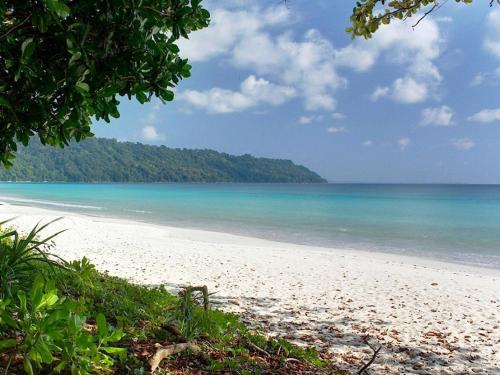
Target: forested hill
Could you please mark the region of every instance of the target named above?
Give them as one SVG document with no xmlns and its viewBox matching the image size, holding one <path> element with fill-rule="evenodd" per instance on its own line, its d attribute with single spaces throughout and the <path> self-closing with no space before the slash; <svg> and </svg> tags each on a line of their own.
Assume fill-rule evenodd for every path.
<svg viewBox="0 0 500 375">
<path fill-rule="evenodd" d="M 173 149 L 162 146 L 155 146 L 98 138 L 92 138 L 79 143 L 74 143 L 64 149 L 59 149 L 41 145 L 39 141 L 32 141 L 29 147 L 20 147 L 12 169 L 0 168 L 0 181 L 40 181 L 63 182 L 309 182 L 326 182 L 319 175 L 302 166 L 295 165 L 292 161 L 253 157 L 249 155 L 235 156 L 210 150 Z"/>
</svg>

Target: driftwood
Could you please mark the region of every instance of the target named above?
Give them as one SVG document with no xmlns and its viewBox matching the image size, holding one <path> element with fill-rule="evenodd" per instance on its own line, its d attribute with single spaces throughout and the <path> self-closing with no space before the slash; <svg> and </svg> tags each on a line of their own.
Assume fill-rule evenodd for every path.
<svg viewBox="0 0 500 375">
<path fill-rule="evenodd" d="M 192 295 L 192 293 L 197 291 L 202 293 L 204 310 L 207 311 L 210 309 L 209 297 L 207 285 L 204 286 L 189 286 L 184 288 L 184 289 L 180 294 L 185 297 L 185 296 Z"/>
<path fill-rule="evenodd" d="M 269 357 L 271 357 L 271 356 L 268 352 L 256 345 L 251 342 L 249 342 L 247 343 L 250 348 L 260 353 Z"/>
<path fill-rule="evenodd" d="M 381 344 L 377 349 L 369 343 L 367 339 L 364 339 L 365 342 L 373 351 L 374 352 L 371 359 L 358 371 L 358 375 L 360 375 L 364 373 L 368 368 L 375 360 L 382 347 Z"/>
<path fill-rule="evenodd" d="M 181 352 L 189 349 L 199 353 L 200 349 L 196 344 L 191 342 L 186 342 L 188 343 L 183 343 L 175 344 L 167 346 L 158 346 L 155 354 L 150 358 L 148 362 L 151 367 L 151 374 L 153 374 L 156 370 L 160 364 L 162 360 L 170 356 Z"/>
</svg>

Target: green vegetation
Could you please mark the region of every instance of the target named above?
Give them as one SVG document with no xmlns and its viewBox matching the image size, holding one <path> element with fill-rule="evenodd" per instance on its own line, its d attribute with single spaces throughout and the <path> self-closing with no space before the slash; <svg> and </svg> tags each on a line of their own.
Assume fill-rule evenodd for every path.
<svg viewBox="0 0 500 375">
<path fill-rule="evenodd" d="M 78 141 L 92 136 L 90 126 L 92 117 L 110 122 L 110 117 L 119 117 L 117 96 L 135 97 L 140 103 L 148 102 L 153 95 L 164 101 L 172 101 L 174 96 L 172 89 L 184 78 L 189 77 L 191 67 L 186 60 L 180 57 L 176 41 L 181 37 L 187 38 L 190 32 L 206 27 L 211 14 L 200 5 L 201 0 L 144 0 L 140 1 L 120 0 L 71 1 L 65 0 L 1 0 L 0 5 L 0 163 L 10 165 L 17 147 L 16 140 L 26 145 L 31 137 L 37 135 L 43 144 L 63 146 L 73 139 Z"/>
<path fill-rule="evenodd" d="M 441 7 L 446 1 L 440 2 L 436 0 L 395 0 L 391 1 L 381 0 L 358 0 L 353 10 L 352 16 L 350 17 L 351 25 L 346 31 L 354 37 L 361 36 L 367 39 L 372 37 L 382 24 L 388 24 L 396 19 L 403 20 L 416 15 L 421 17 L 416 19 L 413 26 L 417 26 L 420 21 L 428 15 Z M 456 3 L 471 4 L 474 0 L 455 0 Z M 495 3 L 500 4 L 500 0 L 488 0 L 490 8 Z"/>
<path fill-rule="evenodd" d="M 249 155 L 234 156 L 209 150 L 172 149 L 162 146 L 150 146 L 137 143 L 121 143 L 114 140 L 93 138 L 64 149 L 42 147 L 41 142 L 32 141 L 28 147 L 19 150 L 15 166 L 8 169 L 0 168 L 0 180 L 27 181 L 100 182 L 326 182 L 320 176 L 304 167 L 296 165 L 288 160 L 279 160 L 253 157 Z"/>
<path fill-rule="evenodd" d="M 205 310 L 197 301 L 196 293 L 186 293 L 180 298 L 169 293 L 162 287 L 151 288 L 132 284 L 122 279 L 100 273 L 85 259 L 68 263 L 60 260 L 47 252 L 47 242 L 37 240 L 41 227 L 22 238 L 15 230 L 4 230 L 0 238 L 0 262 L 8 277 L 0 286 L 0 373 L 5 374 L 39 374 L 46 373 L 79 374 L 145 374 L 150 372 L 150 361 L 160 348 L 170 348 L 175 344 L 190 345 L 190 349 L 162 358 L 157 373 L 192 374 L 206 373 L 262 374 L 333 373 L 331 365 L 321 359 L 314 349 L 300 349 L 283 340 L 272 340 L 249 330 L 238 320 L 238 316 L 211 309 Z"/>
</svg>

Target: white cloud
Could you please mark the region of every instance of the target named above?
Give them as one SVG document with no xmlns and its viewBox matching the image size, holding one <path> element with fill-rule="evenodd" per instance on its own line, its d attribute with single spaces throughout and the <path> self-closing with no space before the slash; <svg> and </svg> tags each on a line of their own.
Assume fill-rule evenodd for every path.
<svg viewBox="0 0 500 375">
<path fill-rule="evenodd" d="M 257 7 L 233 10 L 218 8 L 211 10 L 211 22 L 209 27 L 199 31 L 190 35 L 190 39 L 181 39 L 178 44 L 183 54 L 188 57 L 191 61 L 206 61 L 216 56 L 220 55 L 229 54 L 239 40 L 250 35 L 254 35 L 264 28 L 281 25 L 290 20 L 290 14 L 287 8 L 282 6 L 270 7 L 264 10 Z"/>
<path fill-rule="evenodd" d="M 418 82 L 414 79 L 410 77 L 406 77 L 402 78 L 399 78 L 394 81 L 391 87 L 377 87 L 371 96 L 372 101 L 376 101 L 381 98 L 385 97 L 389 97 L 398 102 L 408 104 L 421 102 L 427 99 L 428 92 L 428 88 L 426 84 L 421 82 Z"/>
<path fill-rule="evenodd" d="M 336 107 L 336 92 L 347 85 L 349 81 L 338 73 L 339 67 L 363 72 L 371 69 L 382 56 L 389 63 L 403 67 L 405 71 L 403 76 L 375 91 L 372 97 L 376 100 L 384 96 L 403 103 L 417 103 L 425 100 L 434 93 L 441 80 L 441 76 L 433 61 L 440 56 L 442 43 L 438 22 L 429 18 L 424 19 L 415 33 L 411 27 L 411 22 L 395 22 L 380 28 L 371 41 L 364 41 L 360 38 L 342 48 L 337 48 L 317 30 L 311 29 L 300 35 L 296 33 L 292 13 L 284 6 L 259 7 L 245 1 L 229 8 L 228 2 L 218 3 L 219 8 L 212 9 L 212 21 L 210 26 L 193 34 L 190 40 L 183 40 L 179 43 L 182 53 L 193 61 L 205 61 L 218 57 L 238 68 L 242 68 L 279 86 L 293 89 L 302 100 L 305 109 L 309 111 L 334 111 Z M 231 112 L 255 107 L 255 100 L 251 100 L 241 91 L 222 88 L 213 88 L 206 91 L 186 91 L 183 96 L 200 107 L 206 107 L 209 101 L 213 112 Z M 227 105 L 214 103 L 209 99 L 215 97 L 231 101 Z"/>
<path fill-rule="evenodd" d="M 500 121 L 500 108 L 496 109 L 485 109 L 478 112 L 468 118 L 469 121 L 477 122 L 482 123 L 488 123 L 496 121 Z"/>
<path fill-rule="evenodd" d="M 241 92 L 245 95 L 252 98 L 256 101 L 261 101 L 275 105 L 280 105 L 296 95 L 295 89 L 291 87 L 278 85 L 272 83 L 262 78 L 257 79 L 255 76 L 251 75 L 244 80 L 241 85 Z"/>
<path fill-rule="evenodd" d="M 437 22 L 445 23 L 449 23 L 453 22 L 453 19 L 451 17 L 445 16 L 442 16 L 438 17 L 434 17 L 434 20 Z"/>
<path fill-rule="evenodd" d="M 342 120 L 346 118 L 346 115 L 342 113 L 339 112 L 335 112 L 331 114 L 332 118 L 335 120 Z"/>
<path fill-rule="evenodd" d="M 403 103 L 417 103 L 426 100 L 428 93 L 428 89 L 426 83 L 418 82 L 414 79 L 410 77 L 396 79 L 393 84 L 391 96 L 393 100 Z"/>
<path fill-rule="evenodd" d="M 294 39 L 291 34 L 286 32 L 273 39 L 269 34 L 262 33 L 248 36 L 244 38 L 235 46 L 232 57 L 233 64 L 241 68 L 252 69 L 261 74 L 277 77 L 283 83 L 296 88 L 303 98 L 305 108 L 310 111 L 321 110 L 334 110 L 336 105 L 334 94 L 338 88 L 345 86 L 346 81 L 337 74 L 333 60 L 334 49 L 330 42 L 326 39 L 316 30 L 309 30 L 303 36 L 301 40 Z"/>
<path fill-rule="evenodd" d="M 362 145 L 366 147 L 371 146 L 373 144 L 372 140 L 367 140 L 363 142 Z"/>
<path fill-rule="evenodd" d="M 436 126 L 445 127 L 454 125 L 453 116 L 454 118 L 454 113 L 449 106 L 444 105 L 440 107 L 430 108 L 425 108 L 421 113 L 421 119 L 420 126 Z"/>
<path fill-rule="evenodd" d="M 452 146 L 459 150 L 466 151 L 471 149 L 475 146 L 475 142 L 468 138 L 455 138 L 450 140 Z"/>
<path fill-rule="evenodd" d="M 377 87 L 371 95 L 371 99 L 372 101 L 376 101 L 381 98 L 389 95 L 390 91 L 390 88 L 388 87 L 379 87 L 381 86 Z"/>
<path fill-rule="evenodd" d="M 500 59 L 500 10 L 496 9 L 488 13 L 487 20 L 487 34 L 484 43 L 484 47 L 491 53 Z"/>
<path fill-rule="evenodd" d="M 470 83 L 471 86 L 478 86 L 482 85 L 485 81 L 487 77 L 487 73 L 482 72 L 478 72 L 473 78 L 471 82 Z"/>
<path fill-rule="evenodd" d="M 179 99 L 187 102 L 193 106 L 202 109 L 204 109 L 212 113 L 227 113 L 243 111 L 253 106 L 255 104 L 248 98 L 239 92 L 218 88 L 215 88 L 205 91 L 188 90 L 180 94 Z"/>
<path fill-rule="evenodd" d="M 341 133 L 346 132 L 346 128 L 344 127 L 330 127 L 326 130 L 331 133 Z"/>
<path fill-rule="evenodd" d="M 160 140 L 164 138 L 163 136 L 159 134 L 155 126 L 149 125 L 142 127 L 142 138 L 147 141 L 155 141 Z"/>
<path fill-rule="evenodd" d="M 294 88 L 274 84 L 264 79 L 251 75 L 241 83 L 239 91 L 235 91 L 218 88 L 214 88 L 205 91 L 189 90 L 182 92 L 178 95 L 179 99 L 184 101 L 195 107 L 205 110 L 212 113 L 225 113 L 238 112 L 255 107 L 262 103 L 270 104 L 275 106 L 284 103 L 296 95 Z"/>
<path fill-rule="evenodd" d="M 300 124 L 304 125 L 306 124 L 310 124 L 314 122 L 318 122 L 323 120 L 325 116 L 321 115 L 314 115 L 312 116 L 301 116 L 298 120 L 297 122 Z"/>
<path fill-rule="evenodd" d="M 342 49 L 335 51 L 336 65 L 348 67 L 357 71 L 368 71 L 383 55 L 388 63 L 404 67 L 406 72 L 404 76 L 395 80 L 391 85 L 380 86 L 376 88 L 371 97 L 374 101 L 384 97 L 403 103 L 415 103 L 424 101 L 436 91 L 442 79 L 441 75 L 434 62 L 440 55 L 443 43 L 438 23 L 430 18 L 426 18 L 419 25 L 418 30 L 414 31 L 411 25 L 412 21 L 402 22 L 394 22 L 379 29 L 372 39 L 365 41 L 360 39 Z"/>
<path fill-rule="evenodd" d="M 398 142 L 397 142 L 400 149 L 401 150 L 403 151 L 410 145 L 411 141 L 408 137 L 403 137 L 399 139 Z"/>
<path fill-rule="evenodd" d="M 287 29 L 271 33 L 272 29 L 288 27 L 293 24 L 293 19 L 287 8 L 282 6 L 264 8 L 254 7 L 235 10 L 216 9 L 212 11 L 212 23 L 208 28 L 194 33 L 190 40 L 182 42 L 180 46 L 183 53 L 194 61 L 205 61 L 216 56 L 223 57 L 236 67 L 248 69 L 265 78 L 272 77 L 278 84 L 294 88 L 302 97 L 305 109 L 311 111 L 325 110 L 332 111 L 336 108 L 335 91 L 339 88 L 345 86 L 347 81 L 337 74 L 333 57 L 334 49 L 331 43 L 316 30 L 309 30 L 297 39 Z"/>
<path fill-rule="evenodd" d="M 475 86 L 480 86 L 484 84 L 495 85 L 500 81 L 500 67 L 499 67 L 495 69 L 495 70 L 487 72 L 479 72 L 475 75 L 470 83 L 470 86 L 477 87 Z"/>
<path fill-rule="evenodd" d="M 310 116 L 301 116 L 298 120 L 297 122 L 303 125 L 312 123 L 314 120 L 314 118 Z"/>
<path fill-rule="evenodd" d="M 148 141 L 157 141 L 165 139 L 164 135 L 158 132 L 156 126 L 159 121 L 158 115 L 161 107 L 160 103 L 157 99 L 156 102 L 151 106 L 149 111 L 143 123 L 144 126 L 142 127 L 141 132 L 142 139 Z"/>
<path fill-rule="evenodd" d="M 379 56 L 379 50 L 376 48 L 365 48 L 369 46 L 364 43 L 353 43 L 343 48 L 336 50 L 334 54 L 335 58 L 336 65 L 340 66 L 344 66 L 359 72 L 364 72 L 370 69 L 376 62 Z"/>
</svg>

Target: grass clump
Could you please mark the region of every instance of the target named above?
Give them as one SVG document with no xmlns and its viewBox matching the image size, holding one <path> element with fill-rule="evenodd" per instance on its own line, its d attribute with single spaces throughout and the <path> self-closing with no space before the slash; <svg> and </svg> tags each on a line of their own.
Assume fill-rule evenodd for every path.
<svg viewBox="0 0 500 375">
<path fill-rule="evenodd" d="M 198 303 L 196 293 L 184 293 L 181 297 L 170 294 L 164 287 L 150 287 L 133 284 L 123 279 L 100 273 L 85 257 L 80 261 L 64 262 L 48 252 L 48 242 L 52 237 L 38 241 L 39 232 L 46 226 L 39 226 L 24 238 L 13 230 L 0 233 L 0 345 L 0 374 L 38 373 L 87 374 L 150 374 L 149 361 L 160 346 L 165 347 L 180 343 L 196 343 L 197 351 L 188 350 L 171 356 L 162 361 L 156 373 L 190 374 L 209 373 L 257 374 L 332 373 L 332 368 L 312 349 L 301 349 L 284 340 L 269 339 L 250 330 L 240 321 L 237 315 L 204 308 Z"/>
</svg>

